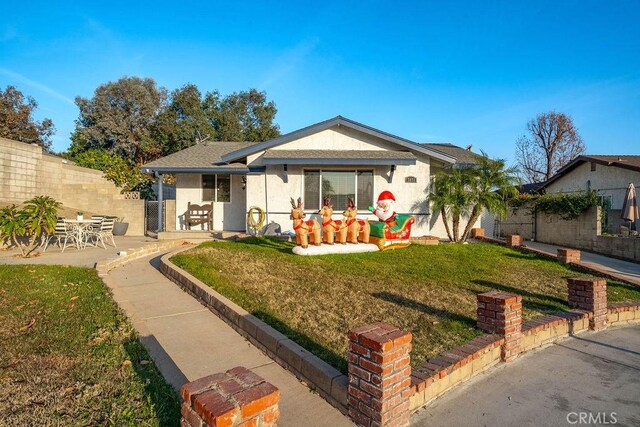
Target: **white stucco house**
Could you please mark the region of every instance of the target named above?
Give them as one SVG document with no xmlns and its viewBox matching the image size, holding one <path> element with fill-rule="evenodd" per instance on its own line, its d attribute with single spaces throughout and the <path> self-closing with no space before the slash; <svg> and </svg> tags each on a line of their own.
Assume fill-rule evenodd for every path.
<svg viewBox="0 0 640 427">
<path fill-rule="evenodd" d="M 396 196 L 396 212 L 413 214 L 417 219 L 412 234 L 416 236 L 431 235 L 447 237 L 441 218 L 431 214 L 425 201 L 425 190 L 431 178 L 437 171 L 455 164 L 472 162 L 476 155 L 470 151 L 448 144 L 420 144 L 339 116 L 278 137 L 268 141 L 256 143 L 240 142 L 204 142 L 144 165 L 142 170 L 159 174 L 176 174 L 176 216 L 166 221 L 175 221 L 176 230 L 185 230 L 184 219 L 188 204 L 213 204 L 213 230 L 246 231 L 247 212 L 253 206 L 261 208 L 266 212 L 267 223 L 278 223 L 283 233 L 293 229 L 290 214 L 290 198 L 301 197 L 309 217 L 317 212 L 324 196 L 331 195 L 336 219 L 340 217 L 348 198 L 354 198 L 361 218 L 376 219 L 367 209 L 384 189 L 390 191 Z"/>
</svg>

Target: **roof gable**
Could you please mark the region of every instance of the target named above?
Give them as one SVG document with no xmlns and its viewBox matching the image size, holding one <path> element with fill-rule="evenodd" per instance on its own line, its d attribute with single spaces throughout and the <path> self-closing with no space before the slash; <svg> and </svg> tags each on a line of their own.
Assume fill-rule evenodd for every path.
<svg viewBox="0 0 640 427">
<path fill-rule="evenodd" d="M 603 165 L 613 167 L 618 167 L 640 172 L 640 155 L 581 155 L 576 158 L 563 167 L 543 185 L 545 188 L 562 177 L 567 174 L 580 165 L 587 162 L 594 162 Z"/>
<path fill-rule="evenodd" d="M 344 126 L 389 142 L 395 145 L 411 150 L 428 155 L 448 163 L 455 163 L 456 159 L 448 154 L 403 138 L 387 133 L 340 116 L 303 128 L 264 142 L 258 143 L 249 147 L 245 147 L 226 154 L 222 156 L 222 161 L 227 162 L 231 162 L 236 161 L 250 155 L 311 135 L 336 126 Z"/>
</svg>

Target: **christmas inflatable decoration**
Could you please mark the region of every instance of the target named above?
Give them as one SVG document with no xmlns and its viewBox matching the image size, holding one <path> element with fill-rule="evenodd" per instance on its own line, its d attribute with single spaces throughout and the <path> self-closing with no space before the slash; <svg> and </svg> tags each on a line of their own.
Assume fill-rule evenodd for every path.
<svg viewBox="0 0 640 427">
<path fill-rule="evenodd" d="M 290 199 L 292 208 L 291 213 L 291 217 L 293 220 L 294 230 L 296 234 L 296 243 L 303 248 L 308 248 L 309 239 L 314 245 L 319 246 L 321 243 L 321 236 L 320 225 L 316 219 L 309 221 L 304 221 L 305 214 L 303 210 L 303 206 L 301 198 L 298 197 L 297 206 L 293 198 Z"/>
<path fill-rule="evenodd" d="M 333 211 L 333 207 L 330 196 L 323 199 L 323 206 L 317 213 L 322 216 L 323 236 L 323 242 L 329 245 L 333 245 L 336 239 L 336 233 L 337 235 L 337 241 L 340 243 L 345 244 L 347 240 L 347 228 L 346 223 L 340 220 L 336 220 L 332 219 Z"/>
<path fill-rule="evenodd" d="M 329 197 L 323 198 L 323 207 L 317 212 L 322 218 L 322 228 L 323 234 L 321 240 L 320 233 L 321 227 L 317 220 L 303 221 L 305 215 L 300 197 L 297 203 L 291 198 L 292 209 L 291 214 L 294 224 L 297 246 L 293 248 L 293 253 L 301 255 L 319 255 L 326 254 L 368 252 L 401 248 L 409 246 L 411 227 L 415 220 L 412 215 L 397 214 L 394 209 L 395 198 L 391 192 L 383 191 L 378 198 L 376 206 L 368 207 L 380 220 L 371 222 L 367 219 L 357 219 L 357 208 L 353 199 L 349 199 L 341 221 L 333 219 L 333 206 Z M 310 241 L 315 246 L 308 246 Z"/>
<path fill-rule="evenodd" d="M 356 244 L 360 241 L 364 243 L 369 243 L 370 227 L 368 219 L 360 220 L 356 218 L 357 210 L 354 200 L 349 198 L 346 210 L 343 213 L 348 231 L 348 242 Z"/>
<path fill-rule="evenodd" d="M 376 206 L 370 206 L 369 209 L 378 217 L 380 221 L 370 223 L 370 242 L 376 244 L 380 250 L 394 249 L 406 247 L 410 245 L 410 239 L 411 227 L 415 220 L 414 216 L 403 214 L 397 214 L 395 211 L 395 197 L 390 191 L 383 191 L 378 198 Z"/>
</svg>

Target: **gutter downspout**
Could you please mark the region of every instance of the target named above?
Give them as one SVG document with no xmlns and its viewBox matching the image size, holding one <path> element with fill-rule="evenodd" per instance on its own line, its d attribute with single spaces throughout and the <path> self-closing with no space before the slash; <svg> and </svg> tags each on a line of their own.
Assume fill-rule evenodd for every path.
<svg viewBox="0 0 640 427">
<path fill-rule="evenodd" d="M 157 172 L 153 172 L 158 181 L 158 195 L 157 199 L 158 203 L 158 226 L 157 231 L 158 233 L 162 232 L 164 228 L 163 217 L 163 175 Z"/>
</svg>

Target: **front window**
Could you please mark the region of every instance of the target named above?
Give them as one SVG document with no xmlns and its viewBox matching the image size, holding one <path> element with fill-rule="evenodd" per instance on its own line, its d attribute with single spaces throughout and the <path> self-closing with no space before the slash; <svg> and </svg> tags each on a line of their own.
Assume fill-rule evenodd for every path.
<svg viewBox="0 0 640 427">
<path fill-rule="evenodd" d="M 220 174 L 216 175 L 202 175 L 202 199 L 206 202 L 225 202 L 227 203 L 231 201 L 231 177 L 227 174 Z"/>
<path fill-rule="evenodd" d="M 369 205 L 373 204 L 373 171 L 369 170 L 304 170 L 304 198 L 305 208 L 312 210 L 320 209 L 323 197 L 331 197 L 332 203 L 337 209 L 342 209 L 346 207 L 348 198 L 351 198 L 355 200 L 356 205 L 359 210 L 366 210 Z"/>
</svg>

